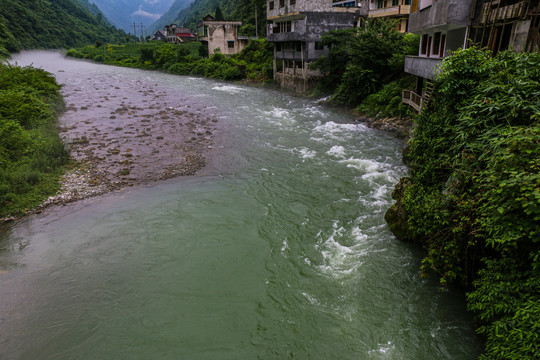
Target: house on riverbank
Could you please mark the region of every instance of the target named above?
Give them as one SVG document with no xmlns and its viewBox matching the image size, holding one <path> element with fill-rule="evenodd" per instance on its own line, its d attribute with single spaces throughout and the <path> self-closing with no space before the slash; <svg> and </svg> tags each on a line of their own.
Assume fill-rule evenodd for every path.
<svg viewBox="0 0 540 360">
<path fill-rule="evenodd" d="M 328 49 L 321 44 L 321 36 L 330 31 L 351 28 L 357 24 L 360 17 L 366 17 L 368 13 L 368 0 L 267 0 L 267 41 L 274 43 L 274 79 L 283 87 L 289 88 L 299 92 L 304 92 L 313 86 L 319 77 L 319 73 L 308 68 L 309 64 L 321 57 L 328 54 Z"/>
<path fill-rule="evenodd" d="M 230 55 L 238 53 L 246 46 L 252 37 L 243 36 L 239 35 L 239 30 L 242 25 L 242 21 L 217 21 L 211 15 L 207 15 L 197 25 L 197 38 L 203 45 L 207 46 L 209 55 L 213 55 L 219 48 L 219 52 L 226 55 Z"/>
<path fill-rule="evenodd" d="M 151 40 L 164 41 L 177 44 L 186 42 L 195 41 L 195 36 L 191 32 L 189 28 L 179 27 L 175 24 L 166 25 L 163 30 L 159 30 L 154 33 Z"/>
<path fill-rule="evenodd" d="M 510 49 L 517 51 L 539 51 L 540 47 L 539 25 L 540 19 L 539 0 L 493 0 L 489 1 L 481 0 L 413 0 L 409 20 L 409 31 L 421 35 L 418 55 L 405 57 L 405 72 L 416 76 L 417 80 L 415 90 L 403 90 L 402 100 L 419 112 L 429 101 L 431 88 L 429 81 L 435 78 L 437 65 L 453 51 L 473 45 L 489 48 L 495 54 L 500 51 Z"/>
</svg>

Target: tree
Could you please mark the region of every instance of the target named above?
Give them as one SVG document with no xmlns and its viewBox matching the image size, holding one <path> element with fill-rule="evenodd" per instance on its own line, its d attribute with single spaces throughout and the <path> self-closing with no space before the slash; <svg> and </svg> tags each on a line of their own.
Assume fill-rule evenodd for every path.
<svg viewBox="0 0 540 360">
<path fill-rule="evenodd" d="M 215 20 L 218 21 L 224 21 L 225 19 L 221 9 L 218 4 L 217 8 L 216 6 L 215 15 Z"/>
</svg>

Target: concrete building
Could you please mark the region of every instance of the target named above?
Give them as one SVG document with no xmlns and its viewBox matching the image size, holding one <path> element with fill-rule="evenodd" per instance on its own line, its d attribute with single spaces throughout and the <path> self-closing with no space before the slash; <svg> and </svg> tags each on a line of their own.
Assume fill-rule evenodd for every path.
<svg viewBox="0 0 540 360">
<path fill-rule="evenodd" d="M 473 0 L 413 0 L 409 22 L 409 32 L 421 35 L 419 50 L 417 56 L 406 56 L 405 61 L 405 72 L 417 76 L 417 82 L 415 91 L 404 90 L 403 100 L 418 111 L 420 111 L 423 93 L 424 79 L 434 79 L 436 67 L 449 52 L 466 46 L 467 38 L 467 29 L 470 22 L 471 11 Z"/>
<path fill-rule="evenodd" d="M 408 26 L 408 20 L 411 6 L 411 0 L 370 0 L 369 7 L 369 18 L 394 18 L 398 20 L 397 30 L 401 32 L 407 32 Z"/>
<path fill-rule="evenodd" d="M 469 37 L 473 43 L 489 48 L 495 54 L 503 50 L 512 49 L 518 52 L 531 52 L 540 50 L 540 38 L 539 34 L 540 16 L 540 1 L 536 0 L 477 0 L 474 9 L 474 18 L 471 24 L 470 35 Z"/>
<path fill-rule="evenodd" d="M 406 56 L 405 61 L 405 72 L 418 76 L 415 90 L 403 90 L 403 102 L 408 104 L 418 111 L 429 102 L 430 87 L 424 88 L 424 80 L 431 80 L 435 78 L 437 65 L 451 52 L 474 44 L 491 49 L 494 55 L 499 51 L 511 48 L 517 51 L 538 51 L 540 47 L 539 24 L 539 0 L 493 0 L 489 1 L 477 0 L 413 0 L 409 20 L 409 31 L 421 35 L 419 50 L 417 56 Z"/>
<path fill-rule="evenodd" d="M 287 87 L 299 92 L 304 92 L 314 85 L 319 73 L 308 68 L 309 64 L 323 55 L 328 55 L 328 49 L 321 44 L 321 36 L 330 31 L 351 28 L 355 26 L 361 16 L 366 17 L 368 12 L 368 0 L 267 0 L 267 18 L 268 22 L 267 35 L 268 41 L 274 43 L 274 78 L 283 87 Z M 279 64 L 281 68 L 278 72 Z"/>
<path fill-rule="evenodd" d="M 212 16 L 208 15 L 201 21 L 197 25 L 197 36 L 198 40 L 207 46 L 209 55 L 213 55 L 218 48 L 220 53 L 227 55 L 235 54 L 241 51 L 248 43 L 250 39 L 249 37 L 243 37 L 238 35 L 238 30 L 242 25 L 242 21 L 216 21 Z"/>
</svg>

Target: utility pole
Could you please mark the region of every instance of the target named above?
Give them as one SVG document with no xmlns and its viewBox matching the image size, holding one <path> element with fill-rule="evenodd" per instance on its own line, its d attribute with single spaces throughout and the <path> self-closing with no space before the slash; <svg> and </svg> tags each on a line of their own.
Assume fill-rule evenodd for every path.
<svg viewBox="0 0 540 360">
<path fill-rule="evenodd" d="M 141 29 L 141 42 L 144 42 L 144 35 L 143 28 L 143 24 L 141 21 L 140 25 Z"/>
<path fill-rule="evenodd" d="M 135 40 L 136 38 L 136 25 L 134 21 L 133 25 Z"/>
</svg>

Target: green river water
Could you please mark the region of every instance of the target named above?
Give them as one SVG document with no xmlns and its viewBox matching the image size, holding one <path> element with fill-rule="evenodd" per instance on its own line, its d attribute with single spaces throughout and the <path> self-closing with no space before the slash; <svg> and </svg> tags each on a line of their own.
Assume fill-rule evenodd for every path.
<svg viewBox="0 0 540 360">
<path fill-rule="evenodd" d="M 198 175 L 122 191 L 46 211 L 0 229 L 0 359 L 460 359 L 475 359 L 481 348 L 465 309 L 464 294 L 454 288 L 441 293 L 436 278 L 420 279 L 421 249 L 395 239 L 382 218 L 391 201 L 392 186 L 407 172 L 401 160 L 402 143 L 386 134 L 353 122 L 352 116 L 275 90 L 99 65 L 64 58 L 53 52 L 26 52 L 14 58 L 21 64 L 33 63 L 57 75 L 59 82 L 87 89 L 81 95 L 92 99 L 92 86 L 85 86 L 85 82 L 149 82 L 185 95 L 218 119 L 225 132 L 208 164 Z"/>
</svg>

